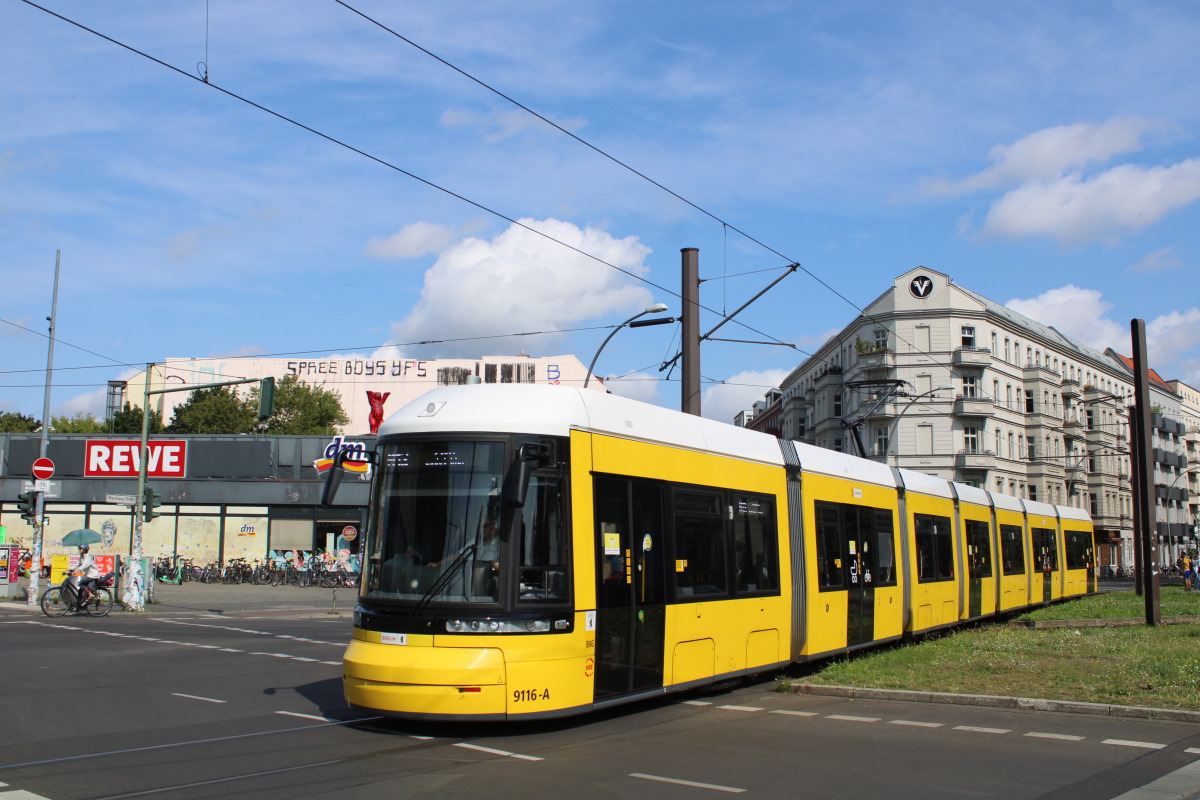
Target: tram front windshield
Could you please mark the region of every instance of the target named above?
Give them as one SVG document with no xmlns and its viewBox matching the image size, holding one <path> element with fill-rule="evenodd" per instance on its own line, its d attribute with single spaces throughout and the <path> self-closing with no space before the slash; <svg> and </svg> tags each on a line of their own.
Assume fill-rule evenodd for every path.
<svg viewBox="0 0 1200 800">
<path fill-rule="evenodd" d="M 517 491 L 524 490 L 521 507 L 504 509 L 505 477 L 512 479 L 506 452 L 511 441 L 395 441 L 382 444 L 368 532 L 362 599 L 398 605 L 499 604 L 507 597 L 520 606 L 555 606 L 569 602 L 567 532 L 561 477 L 555 467 L 538 468 Z"/>
</svg>

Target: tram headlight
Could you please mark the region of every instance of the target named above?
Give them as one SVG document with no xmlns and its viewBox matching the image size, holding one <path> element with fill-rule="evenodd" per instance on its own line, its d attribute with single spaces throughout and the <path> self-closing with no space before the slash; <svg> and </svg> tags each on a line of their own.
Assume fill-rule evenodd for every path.
<svg viewBox="0 0 1200 800">
<path fill-rule="evenodd" d="M 530 619 L 502 620 L 486 618 L 479 619 L 450 619 L 445 622 L 445 630 L 449 633 L 468 633 L 491 634 L 518 633 L 543 633 L 551 631 L 551 622 L 546 619 Z"/>
</svg>

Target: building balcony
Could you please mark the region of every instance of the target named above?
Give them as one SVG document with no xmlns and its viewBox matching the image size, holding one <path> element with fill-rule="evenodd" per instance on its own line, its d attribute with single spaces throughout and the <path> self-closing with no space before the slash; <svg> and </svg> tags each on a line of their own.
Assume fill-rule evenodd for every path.
<svg viewBox="0 0 1200 800">
<path fill-rule="evenodd" d="M 955 416 L 981 417 L 992 416 L 995 404 L 993 399 L 984 395 L 958 395 L 955 400 L 953 412 Z"/>
<path fill-rule="evenodd" d="M 964 449 L 957 452 L 955 460 L 955 467 L 959 469 L 992 470 L 995 466 L 996 458 L 995 451 L 975 449 Z"/>
<path fill-rule="evenodd" d="M 1061 480 L 1066 478 L 1066 469 L 1062 461 L 1049 458 L 1033 458 L 1029 464 L 1028 474 L 1030 478 L 1038 477 L 1051 478 Z"/>
<path fill-rule="evenodd" d="M 1113 446 L 1117 440 L 1117 433 L 1109 427 L 1098 426 L 1089 429 L 1085 429 L 1085 437 L 1090 446 Z"/>
<path fill-rule="evenodd" d="M 1081 387 L 1078 381 L 1071 379 L 1064 379 L 1060 385 L 1060 390 L 1063 397 L 1071 399 L 1077 399 L 1081 397 Z"/>
<path fill-rule="evenodd" d="M 952 357 L 952 363 L 956 366 L 986 366 L 991 363 L 992 358 L 990 349 L 979 347 L 961 347 L 954 350 Z"/>
<path fill-rule="evenodd" d="M 860 369 L 867 370 L 890 369 L 895 367 L 895 353 L 885 348 L 883 349 L 872 350 L 859 353 L 857 357 L 857 365 Z"/>
<path fill-rule="evenodd" d="M 829 387 L 837 387 L 841 386 L 843 379 L 843 369 L 839 366 L 826 366 L 820 373 L 816 379 L 815 384 L 817 390 Z"/>
</svg>

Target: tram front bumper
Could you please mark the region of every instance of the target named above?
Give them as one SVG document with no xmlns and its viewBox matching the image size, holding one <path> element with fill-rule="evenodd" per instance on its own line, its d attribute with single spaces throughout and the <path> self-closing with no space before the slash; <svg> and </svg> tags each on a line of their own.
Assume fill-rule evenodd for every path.
<svg viewBox="0 0 1200 800">
<path fill-rule="evenodd" d="M 503 717 L 506 712 L 506 670 L 502 650 L 495 648 L 469 647 L 435 647 L 430 644 L 395 645 L 366 641 L 354 638 L 344 656 L 343 685 L 347 703 L 353 707 L 393 716 L 420 718 L 472 718 Z"/>
</svg>

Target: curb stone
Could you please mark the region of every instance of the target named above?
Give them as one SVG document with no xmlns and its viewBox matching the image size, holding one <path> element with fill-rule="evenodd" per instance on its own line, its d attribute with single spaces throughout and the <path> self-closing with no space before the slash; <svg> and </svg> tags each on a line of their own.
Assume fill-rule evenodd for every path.
<svg viewBox="0 0 1200 800">
<path fill-rule="evenodd" d="M 806 683 L 784 683 L 786 690 L 792 693 L 860 699 L 874 699 L 1018 709 L 1066 713 L 1086 714 L 1141 719 L 1174 721 L 1200 724 L 1200 712 L 1171 709 L 1164 709 L 1031 698 L 961 694 L 938 692 L 822 685 Z"/>
</svg>

